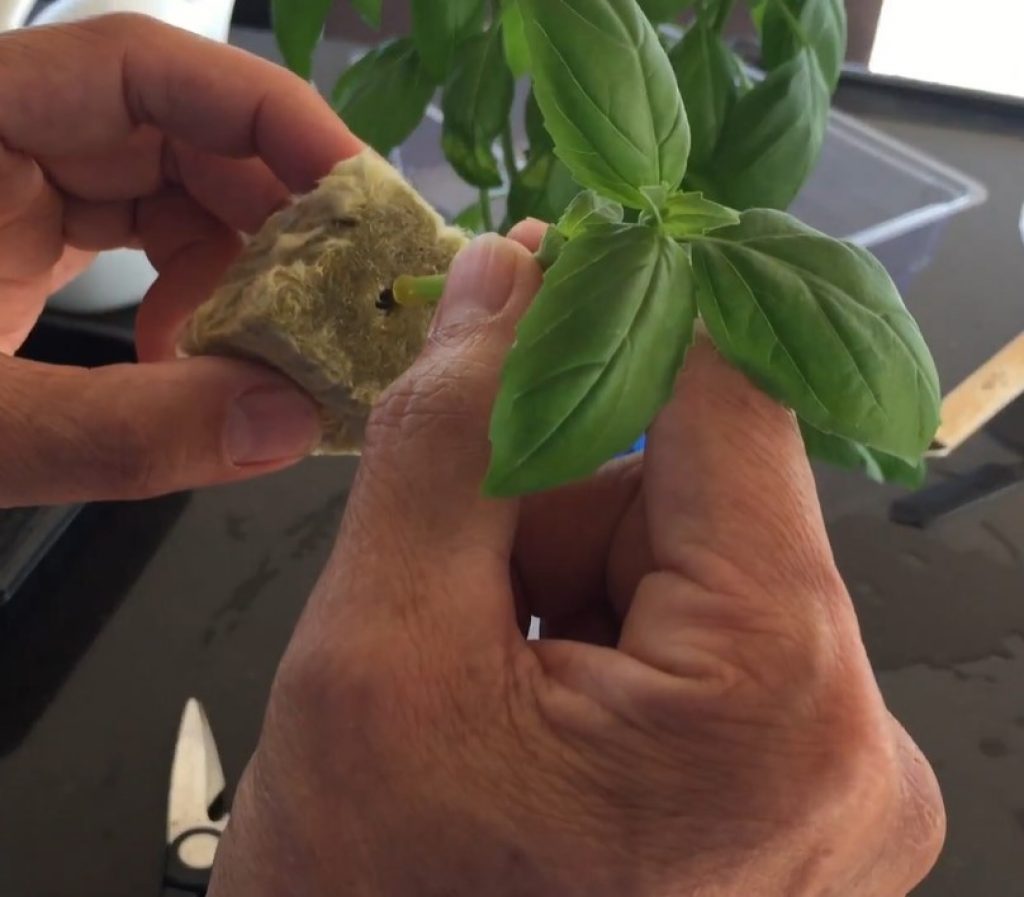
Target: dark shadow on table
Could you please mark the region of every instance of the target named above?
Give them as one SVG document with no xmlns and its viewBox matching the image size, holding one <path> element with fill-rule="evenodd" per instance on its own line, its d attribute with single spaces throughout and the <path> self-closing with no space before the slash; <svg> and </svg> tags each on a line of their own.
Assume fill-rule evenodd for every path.
<svg viewBox="0 0 1024 897">
<path fill-rule="evenodd" d="M 2 714 L 0 729 L 0 758 L 20 745 L 133 586 L 149 560 L 189 501 L 186 493 L 155 500 L 133 504 L 94 505 L 85 509 L 65 536 L 9 604 L 0 611 L 0 706 Z M 106 546 L 123 545 L 123 550 L 113 555 Z M 67 569 L 76 570 L 74 580 L 64 576 Z"/>
<path fill-rule="evenodd" d="M 128 592 L 188 501 L 187 494 L 142 503 L 86 506 L 9 603 L 0 608 L 0 756 L 17 749 Z M 84 317 L 46 313 L 17 354 L 21 357 L 46 364 L 92 367 L 135 362 L 130 314 Z M 121 552 L 110 553 L 109 545 L 122 545 Z M 75 570 L 74 578 L 69 580 L 66 570 Z"/>
</svg>

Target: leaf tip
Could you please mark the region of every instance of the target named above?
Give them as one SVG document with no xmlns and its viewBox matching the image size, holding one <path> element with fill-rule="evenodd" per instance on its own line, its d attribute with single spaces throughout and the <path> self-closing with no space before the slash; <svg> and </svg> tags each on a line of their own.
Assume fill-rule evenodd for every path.
<svg viewBox="0 0 1024 897">
<path fill-rule="evenodd" d="M 482 485 L 482 492 L 485 497 L 498 500 L 505 500 L 515 498 L 520 494 L 513 484 L 512 479 L 507 473 L 492 463 L 487 472 Z"/>
</svg>

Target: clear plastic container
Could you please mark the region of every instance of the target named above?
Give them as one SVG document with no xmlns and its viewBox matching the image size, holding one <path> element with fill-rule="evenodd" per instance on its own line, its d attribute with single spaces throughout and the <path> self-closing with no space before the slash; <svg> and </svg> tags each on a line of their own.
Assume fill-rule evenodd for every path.
<svg viewBox="0 0 1024 897">
<path fill-rule="evenodd" d="M 871 250 L 885 265 L 901 290 L 905 290 L 916 275 L 931 262 L 947 221 L 956 214 L 987 201 L 987 188 L 967 175 L 847 115 L 833 109 L 820 162 L 790 210 L 808 224 L 831 235 L 849 240 Z"/>
</svg>

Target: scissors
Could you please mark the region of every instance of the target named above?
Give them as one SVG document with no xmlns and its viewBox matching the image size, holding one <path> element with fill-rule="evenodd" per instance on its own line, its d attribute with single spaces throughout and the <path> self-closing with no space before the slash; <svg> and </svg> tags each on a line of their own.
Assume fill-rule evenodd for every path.
<svg viewBox="0 0 1024 897">
<path fill-rule="evenodd" d="M 225 781 L 216 745 L 203 707 L 196 699 L 188 699 L 182 714 L 172 764 L 169 790 L 165 856 L 162 897 L 205 897 L 209 884 L 215 855 L 229 815 L 222 811 Z"/>
</svg>

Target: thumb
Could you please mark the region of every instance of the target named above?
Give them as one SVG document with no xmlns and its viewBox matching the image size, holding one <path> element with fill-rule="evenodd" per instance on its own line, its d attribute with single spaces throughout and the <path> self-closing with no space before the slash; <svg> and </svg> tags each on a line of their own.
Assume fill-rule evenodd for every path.
<svg viewBox="0 0 1024 897">
<path fill-rule="evenodd" d="M 498 387 L 501 364 L 514 339 L 515 326 L 541 284 L 541 271 L 523 246 L 492 234 L 475 239 L 455 259 L 423 353 L 411 369 L 387 391 L 369 418 L 361 474 L 386 487 L 400 501 L 402 528 L 410 537 L 435 547 L 485 543 L 504 548 L 510 543 L 513 524 L 507 512 L 509 505 L 483 499 L 481 486 L 490 456 L 488 433 L 490 413 Z M 391 513 L 377 487 L 374 501 L 383 513 Z"/>
<path fill-rule="evenodd" d="M 492 571 L 500 571 L 507 585 L 508 563 L 515 526 L 516 505 L 484 498 L 481 487 L 490 456 L 488 433 L 490 413 L 498 387 L 501 364 L 514 339 L 515 325 L 541 284 L 541 271 L 523 246 L 492 234 L 475 240 L 456 257 L 425 348 L 416 363 L 383 395 L 370 417 L 359 474 L 350 499 L 345 544 L 379 545 L 380 533 L 388 533 L 388 552 L 360 551 L 360 563 L 393 563 L 383 558 L 406 557 L 434 572 L 442 568 L 456 576 L 476 566 L 452 563 L 453 558 L 485 557 Z M 387 577 L 392 571 L 385 566 L 380 572 Z"/>
<path fill-rule="evenodd" d="M 123 365 L 89 370 L 44 365 L 0 357 L 0 507 L 143 498 L 193 487 L 238 480 L 285 466 L 307 455 L 319 438 L 319 419 L 314 405 L 291 384 L 273 372 L 241 362 L 210 358 L 146 365 Z"/>
</svg>

